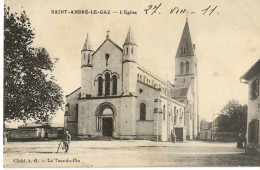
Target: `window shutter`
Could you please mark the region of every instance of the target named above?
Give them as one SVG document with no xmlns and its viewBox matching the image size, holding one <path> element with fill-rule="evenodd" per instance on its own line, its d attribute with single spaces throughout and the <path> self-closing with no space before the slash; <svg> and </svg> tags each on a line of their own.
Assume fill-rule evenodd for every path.
<svg viewBox="0 0 260 170">
<path fill-rule="evenodd" d="M 255 120 L 255 124 L 254 122 L 255 128 L 255 143 L 258 144 L 259 138 L 259 120 Z"/>
<path fill-rule="evenodd" d="M 252 120 L 248 125 L 248 142 L 251 143 L 252 143 L 252 129 L 253 131 L 252 126 L 252 122 L 253 124 Z"/>
<path fill-rule="evenodd" d="M 255 143 L 257 144 L 259 140 L 259 120 L 253 119 L 255 120 L 253 120 L 249 123 L 248 130 L 248 142 L 251 143 Z"/>
<path fill-rule="evenodd" d="M 259 79 L 256 79 L 256 85 L 255 89 L 256 99 L 259 95 Z"/>
<path fill-rule="evenodd" d="M 252 94 L 252 84 L 254 83 L 250 84 L 250 88 L 249 86 L 250 90 L 249 98 L 251 101 L 253 97 Z"/>
</svg>

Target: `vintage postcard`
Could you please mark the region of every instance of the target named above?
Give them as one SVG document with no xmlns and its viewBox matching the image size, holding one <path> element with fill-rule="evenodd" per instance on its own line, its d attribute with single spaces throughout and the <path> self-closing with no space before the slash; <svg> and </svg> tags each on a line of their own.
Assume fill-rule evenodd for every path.
<svg viewBox="0 0 260 170">
<path fill-rule="evenodd" d="M 3 98 L 3 160 L 5 168 L 63 168 L 108 167 L 236 167 L 241 166 L 254 167 L 260 166 L 260 97 L 259 93 L 260 65 L 260 1 L 254 0 L 245 1 L 241 0 L 200 0 L 196 1 L 180 0 L 152 0 L 148 1 L 132 0 L 4 0 L 4 12 L 3 83 L 4 87 Z"/>
</svg>

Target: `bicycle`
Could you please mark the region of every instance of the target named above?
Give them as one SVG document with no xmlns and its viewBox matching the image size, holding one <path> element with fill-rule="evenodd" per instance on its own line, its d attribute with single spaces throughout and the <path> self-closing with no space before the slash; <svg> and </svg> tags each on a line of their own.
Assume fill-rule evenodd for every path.
<svg viewBox="0 0 260 170">
<path fill-rule="evenodd" d="M 63 140 L 60 140 L 60 142 L 58 146 L 57 152 L 57 154 L 60 148 L 60 146 L 63 151 L 65 148 L 63 142 Z"/>
</svg>

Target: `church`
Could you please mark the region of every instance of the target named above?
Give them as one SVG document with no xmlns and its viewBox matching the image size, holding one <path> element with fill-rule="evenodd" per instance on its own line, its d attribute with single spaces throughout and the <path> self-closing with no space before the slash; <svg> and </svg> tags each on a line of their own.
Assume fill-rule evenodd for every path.
<svg viewBox="0 0 260 170">
<path fill-rule="evenodd" d="M 163 80 L 142 66 L 137 62 L 138 54 L 138 48 L 137 43 L 134 38 L 134 34 L 130 26 L 122 47 L 117 44 L 107 35 L 103 43 L 95 50 L 91 47 L 91 41 L 88 34 L 81 52 L 81 86 L 70 94 L 66 96 L 66 102 L 64 118 L 64 129 L 69 131 L 73 138 L 82 139 L 105 137 L 112 137 L 116 139 L 146 140 L 171 141 L 171 137 L 174 133 L 179 140 L 191 140 L 197 138 L 199 131 L 198 92 L 198 78 L 197 74 L 198 61 L 195 52 L 195 46 L 192 42 L 188 23 L 187 19 L 184 28 L 175 57 L 175 79 L 174 83 Z"/>
</svg>

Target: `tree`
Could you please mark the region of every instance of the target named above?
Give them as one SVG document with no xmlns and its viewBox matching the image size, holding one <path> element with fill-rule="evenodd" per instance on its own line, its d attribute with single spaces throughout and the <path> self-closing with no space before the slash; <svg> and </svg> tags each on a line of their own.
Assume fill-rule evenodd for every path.
<svg viewBox="0 0 260 170">
<path fill-rule="evenodd" d="M 54 69 L 54 64 L 58 61 L 56 57 L 53 62 L 45 48 L 33 48 L 32 46 L 35 36 L 31 27 L 30 21 L 24 10 L 19 16 L 17 13 L 11 13 L 9 7 L 5 6 L 4 9 L 4 121 L 33 119 L 39 122 L 45 122 L 54 115 L 57 110 L 62 109 L 63 103 L 63 93 L 61 88 L 57 83 L 52 73 Z"/>
<path fill-rule="evenodd" d="M 247 121 L 247 105 L 242 105 L 236 100 L 230 100 L 223 108 L 221 111 L 221 113 L 218 120 L 218 131 L 225 132 L 236 132 L 244 134 L 246 133 Z"/>
</svg>

